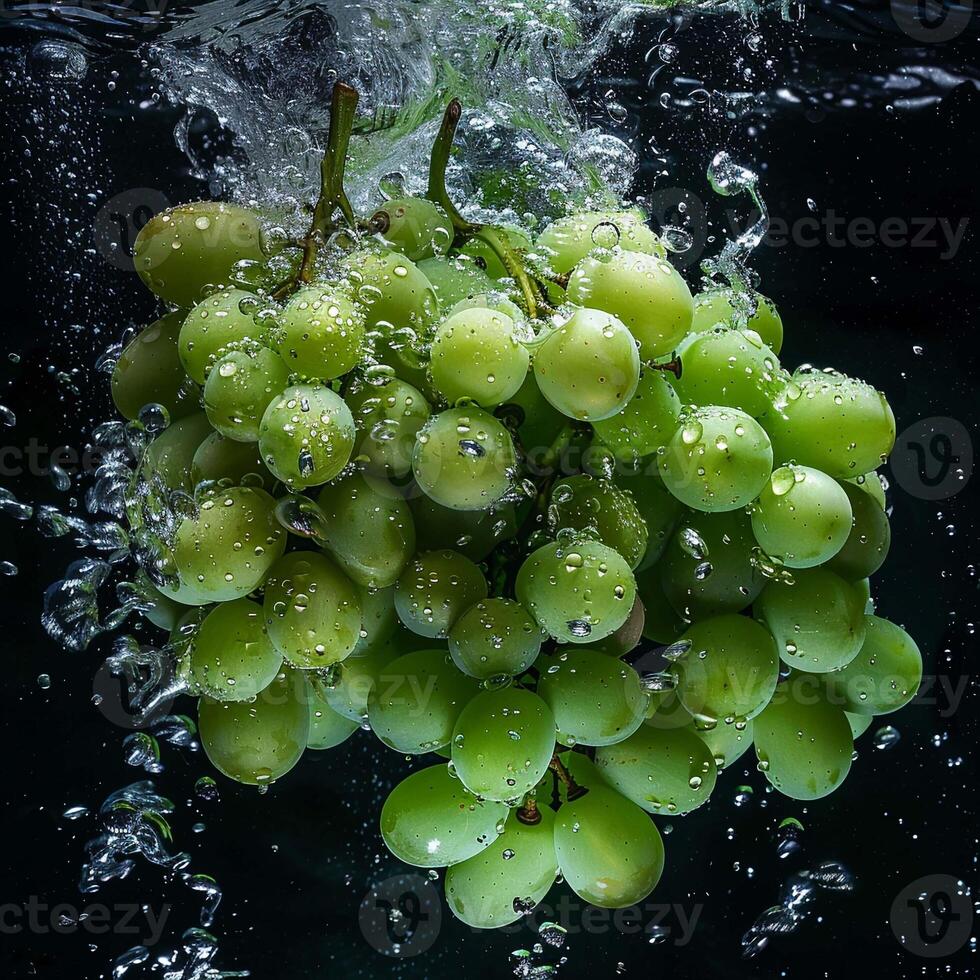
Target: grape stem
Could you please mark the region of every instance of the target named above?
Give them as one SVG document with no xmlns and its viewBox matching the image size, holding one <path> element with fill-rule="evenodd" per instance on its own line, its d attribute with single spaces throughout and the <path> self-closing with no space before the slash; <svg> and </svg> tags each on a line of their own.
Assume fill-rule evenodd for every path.
<svg viewBox="0 0 980 980">
<path fill-rule="evenodd" d="M 535 797 L 530 793 L 525 796 L 522 806 L 518 808 L 515 814 L 517 820 L 523 824 L 531 826 L 536 825 L 541 822 L 542 817 L 537 805 Z"/>
<path fill-rule="evenodd" d="M 579 798 L 587 793 L 588 789 L 578 784 L 564 765 L 559 758 L 556 752 L 552 758 L 549 767 L 566 787 L 566 797 L 569 802 Z"/>
<path fill-rule="evenodd" d="M 672 352 L 672 358 L 670 361 L 658 363 L 654 362 L 647 362 L 645 366 L 651 369 L 665 371 L 671 373 L 677 378 L 681 377 L 683 367 L 681 358 L 676 352 Z"/>
</svg>

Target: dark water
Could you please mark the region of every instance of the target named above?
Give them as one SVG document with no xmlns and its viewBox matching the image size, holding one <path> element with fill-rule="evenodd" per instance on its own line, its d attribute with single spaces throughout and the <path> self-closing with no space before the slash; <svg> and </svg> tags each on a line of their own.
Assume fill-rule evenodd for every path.
<svg viewBox="0 0 980 980">
<path fill-rule="evenodd" d="M 976 36 L 972 27 L 939 44 L 919 44 L 897 29 L 888 7 L 813 7 L 801 25 L 764 18 L 762 55 L 749 57 L 743 44 L 751 28 L 732 16 L 697 17 L 683 26 L 667 92 L 675 101 L 698 89 L 754 92 L 743 114 L 717 98 L 666 112 L 647 86 L 644 54 L 664 27 L 663 17 L 641 22 L 632 42 L 610 52 L 574 91 L 577 107 L 597 124 L 631 138 L 644 159 L 636 189 L 660 219 L 687 220 L 695 243 L 681 264 L 712 250 L 747 218 L 742 202 L 712 200 L 703 175 L 713 152 L 723 146 L 760 172 L 775 231 L 754 259 L 765 291 L 779 302 L 788 331 L 782 362 L 833 364 L 887 391 L 902 433 L 889 477 L 894 546 L 874 588 L 879 611 L 907 626 L 926 656 L 927 687 L 916 703 L 888 719 L 902 734 L 897 746 L 882 752 L 865 734 L 850 778 L 833 797 L 804 806 L 769 793 L 748 757 L 724 774 L 710 804 L 673 824 L 665 875 L 641 921 L 668 927 L 667 940 L 653 946 L 632 921 L 589 918 L 556 886 L 546 903 L 570 930 L 566 946 L 535 958 L 569 977 L 969 977 L 976 972 L 975 944 L 939 940 L 928 959 L 902 946 L 891 917 L 909 885 L 930 875 L 920 890 L 942 891 L 944 875 L 976 888 L 977 482 L 949 482 L 947 439 L 964 466 L 977 423 L 977 182 L 980 121 Z M 57 18 L 33 16 L 0 21 L 4 311 L 0 349 L 0 399 L 19 419 L 2 433 L 2 483 L 23 500 L 69 505 L 45 472 L 54 447 L 84 448 L 87 428 L 110 410 L 95 359 L 127 326 L 150 318 L 153 305 L 131 273 L 108 264 L 93 243 L 93 218 L 107 195 L 148 188 L 174 202 L 207 195 L 173 142 L 174 107 L 139 107 L 151 88 L 129 33 L 82 23 L 83 33 L 100 35 L 81 82 L 55 81 L 38 70 L 37 43 L 67 30 Z M 432 948 L 399 961 L 377 954 L 386 937 L 359 925 L 358 906 L 371 886 L 405 871 L 385 851 L 375 827 L 380 800 L 406 767 L 363 736 L 306 761 L 265 797 L 222 781 L 220 802 L 194 801 L 193 783 L 210 770 L 202 755 L 168 749 L 159 786 L 175 803 L 175 847 L 191 851 L 194 870 L 215 875 L 226 893 L 215 923 L 223 969 L 249 968 L 256 977 L 503 977 L 511 973 L 510 953 L 537 941 L 530 929 L 475 935 L 446 916 L 422 923 Z M 16 564 L 20 574 L 2 579 L 4 677 L 0 962 L 5 977 L 107 978 L 113 957 L 150 936 L 146 913 L 101 935 L 84 926 L 59 926 L 57 905 L 148 903 L 153 917 L 167 916 L 165 943 L 197 923 L 198 899 L 147 864 L 95 896 L 80 896 L 76 880 L 92 818 L 69 823 L 60 815 L 71 805 L 97 806 L 106 794 L 140 775 L 122 762 L 122 731 L 91 704 L 92 684 L 107 644 L 74 654 L 58 649 L 39 627 L 41 594 L 76 555 L 69 539 L 43 542 L 31 527 L 0 515 L 0 559 Z M 833 858 L 857 878 L 853 892 L 823 892 L 802 927 L 750 960 L 740 959 L 740 937 L 792 872 Z M 801 851 L 782 860 L 776 852 L 776 826 L 787 816 L 802 822 Z M 957 937 L 974 909 L 955 901 L 944 936 Z M 609 113 L 610 101 L 630 109 L 626 132 Z M 746 80 L 745 59 L 772 63 Z M 750 801 L 736 807 L 737 788 L 752 786 Z M 224 139 L 207 129 L 201 141 Z"/>
</svg>

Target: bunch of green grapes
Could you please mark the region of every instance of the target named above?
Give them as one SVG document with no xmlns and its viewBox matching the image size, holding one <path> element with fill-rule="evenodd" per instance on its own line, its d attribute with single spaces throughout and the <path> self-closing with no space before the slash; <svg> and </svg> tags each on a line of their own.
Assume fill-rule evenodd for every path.
<svg viewBox="0 0 980 980">
<path fill-rule="evenodd" d="M 444 868 L 447 903 L 460 920 L 480 929 L 508 925 L 541 901 L 560 875 L 583 900 L 611 908 L 639 902 L 656 886 L 665 862 L 658 820 L 681 817 L 708 801 L 720 775 L 754 744 L 760 768 L 777 791 L 810 800 L 836 789 L 851 766 L 854 733 L 913 698 L 921 678 L 922 656 L 904 629 L 870 612 L 868 583 L 890 548 L 889 519 L 876 470 L 892 448 L 895 418 L 881 393 L 840 373 L 782 369 L 783 322 L 770 299 L 715 286 L 694 297 L 640 211 L 573 212 L 531 233 L 464 223 L 448 200 L 405 197 L 351 224 L 328 214 L 288 261 L 264 239 L 262 216 L 229 204 L 191 203 L 155 216 L 136 239 L 135 268 L 167 309 L 125 348 L 111 380 L 114 403 L 148 439 L 132 496 L 152 518 L 133 528 L 154 558 L 139 575 L 148 620 L 167 630 L 187 693 L 198 698 L 201 741 L 215 768 L 236 781 L 263 786 L 282 778 L 310 750 L 335 749 L 364 729 L 401 757 L 421 757 L 419 767 L 393 788 L 381 811 L 381 834 L 395 857 L 417 867 Z M 662 646 L 660 669 L 633 666 Z"/>
</svg>

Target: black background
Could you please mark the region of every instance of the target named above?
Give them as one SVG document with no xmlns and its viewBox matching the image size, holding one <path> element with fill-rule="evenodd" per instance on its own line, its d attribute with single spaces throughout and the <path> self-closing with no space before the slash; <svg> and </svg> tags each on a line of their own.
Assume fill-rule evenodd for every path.
<svg viewBox="0 0 980 980">
<path fill-rule="evenodd" d="M 782 363 L 835 365 L 886 390 L 902 431 L 922 418 L 943 417 L 975 430 L 978 308 L 976 253 L 978 91 L 969 81 L 949 89 L 939 103 L 911 111 L 890 111 L 880 89 L 868 108 L 839 106 L 839 77 L 880 75 L 917 59 L 961 72 L 976 61 L 972 31 L 946 44 L 917 49 L 881 20 L 858 32 L 837 30 L 838 20 L 817 10 L 800 26 L 765 19 L 763 54 L 751 56 L 743 41 L 750 27 L 733 18 L 699 18 L 678 34 L 679 60 L 670 70 L 725 91 L 749 58 L 772 88 L 793 69 L 818 82 L 826 70 L 830 93 L 747 118 L 728 119 L 718 105 L 669 112 L 635 82 L 645 77 L 644 55 L 666 21 L 643 21 L 633 41 L 610 53 L 574 91 L 579 108 L 596 125 L 617 129 L 604 110 L 610 90 L 631 112 L 624 129 L 644 159 L 636 190 L 663 204 L 679 187 L 706 204 L 715 241 L 726 232 L 724 207 L 746 215 L 742 200 L 714 201 L 703 176 L 708 161 L 721 146 L 759 171 L 770 212 L 788 222 L 833 210 L 849 219 L 971 219 L 965 241 L 953 258 L 938 247 L 764 245 L 754 260 L 764 291 L 779 302 L 787 332 Z M 973 976 L 976 960 L 969 944 L 946 960 L 923 960 L 903 950 L 888 922 L 894 897 L 921 875 L 948 874 L 976 887 L 976 636 L 976 482 L 946 500 L 928 501 L 892 480 L 893 551 L 873 587 L 880 613 L 904 624 L 920 643 L 928 673 L 966 690 L 957 710 L 927 697 L 890 719 L 903 736 L 895 749 L 876 751 L 869 731 L 847 783 L 830 798 L 805 806 L 769 793 L 747 759 L 723 775 L 711 803 L 673 825 L 665 875 L 652 901 L 699 915 L 691 942 L 678 945 L 676 913 L 664 918 L 674 937 L 657 947 L 599 922 L 591 935 L 575 934 L 582 910 L 571 914 L 568 944 L 538 961 L 569 957 L 559 975 L 715 977 Z M 93 370 L 97 356 L 126 329 L 153 316 L 153 302 L 130 273 L 111 267 L 93 245 L 93 219 L 107 199 L 135 187 L 160 191 L 174 202 L 206 196 L 173 142 L 174 109 L 138 106 L 152 88 L 130 44 L 108 42 L 90 54 L 87 78 L 76 85 L 38 78 L 29 52 L 52 24 L 5 23 L 2 36 L 3 338 L 0 344 L 0 401 L 17 413 L 17 427 L 0 430 L 4 448 L 83 446 L 91 423 L 107 417 L 106 378 Z M 202 755 L 166 748 L 159 788 L 175 802 L 174 847 L 191 851 L 193 870 L 215 875 L 226 894 L 215 925 L 223 968 L 248 968 L 258 977 L 376 976 L 506 976 L 510 952 L 535 942 L 531 931 L 475 935 L 446 916 L 429 952 L 399 961 L 375 954 L 358 928 L 357 907 L 371 884 L 404 871 L 386 852 L 375 828 L 380 802 L 405 765 L 360 733 L 345 746 L 309 759 L 264 797 L 221 780 L 221 802 L 194 801 L 192 786 L 209 768 Z M 0 558 L 18 565 L 19 575 L 1 579 L 3 672 L 0 903 L 143 903 L 172 905 L 164 943 L 195 923 L 198 897 L 148 864 L 89 899 L 76 888 L 84 841 L 96 831 L 93 817 L 70 823 L 60 816 L 69 805 L 96 807 L 109 792 L 141 775 L 123 764 L 120 730 L 91 703 L 92 680 L 109 641 L 78 654 L 59 650 L 38 625 L 42 592 L 77 555 L 68 539 L 44 542 L 30 526 L 0 515 Z M 108 977 L 111 959 L 143 937 L 75 931 L 2 934 L 0 967 L 6 977 Z M 857 875 L 853 893 L 823 895 L 797 934 L 780 938 L 754 960 L 740 960 L 739 938 L 760 911 L 775 903 L 788 873 L 826 859 L 840 860 Z M 23 500 L 69 505 L 43 472 L 6 472 L 0 480 Z M 804 823 L 803 852 L 784 861 L 775 854 L 775 827 L 787 815 Z M 652 137 L 666 153 L 668 177 L 644 149 Z M 753 786 L 751 802 L 735 807 L 736 786 Z"/>
</svg>

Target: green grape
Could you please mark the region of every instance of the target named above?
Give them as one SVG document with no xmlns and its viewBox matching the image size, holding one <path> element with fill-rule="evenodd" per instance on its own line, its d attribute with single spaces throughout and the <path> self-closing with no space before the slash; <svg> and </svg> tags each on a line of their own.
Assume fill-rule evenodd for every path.
<svg viewBox="0 0 980 980">
<path fill-rule="evenodd" d="M 538 692 L 554 713 L 559 742 L 564 745 L 611 745 L 628 737 L 641 725 L 648 705 L 648 697 L 635 670 L 631 666 L 592 650 L 573 650 L 562 654 L 540 677 Z"/>
<path fill-rule="evenodd" d="M 177 350 L 177 341 L 184 316 L 180 311 L 166 314 L 146 327 L 127 344 L 114 366 L 111 381 L 111 394 L 116 407 L 126 419 L 136 419 L 143 407 L 149 404 L 161 404 L 166 408 L 171 420 L 181 419 L 198 409 L 198 390 L 187 378 Z"/>
<path fill-rule="evenodd" d="M 296 551 L 284 555 L 270 570 L 265 584 L 264 613 L 269 637 L 276 648 L 289 663 L 298 668 L 326 668 L 347 658 L 360 640 L 361 609 L 358 591 L 343 572 L 325 555 L 315 552 Z"/>
<path fill-rule="evenodd" d="M 361 656 L 379 647 L 388 641 L 399 627 L 399 622 L 394 603 L 394 587 L 380 588 L 372 588 L 356 586 L 361 606 L 362 620 L 360 635 L 357 645 L 351 655 Z"/>
<path fill-rule="evenodd" d="M 370 726 L 380 740 L 388 747 L 404 754 L 422 754 L 447 745 L 452 737 L 455 724 L 464 707 L 478 691 L 477 683 L 459 672 L 444 649 L 428 649 L 411 652 L 395 659 L 382 669 L 368 693 L 367 710 Z"/>
<path fill-rule="evenodd" d="M 676 693 L 683 706 L 702 727 L 720 723 L 734 725 L 752 719 L 768 704 L 776 687 L 779 671 L 779 657 L 773 637 L 762 625 L 747 617 L 734 614 L 726 614 L 706 619 L 691 625 L 680 639 L 690 647 L 674 662 L 671 670 L 676 680 Z"/>
<path fill-rule="evenodd" d="M 583 649 L 594 650 L 615 658 L 620 658 L 636 649 L 642 639 L 645 621 L 645 609 L 642 601 L 638 593 L 629 616 L 624 624 L 613 633 L 601 640 L 585 645 Z"/>
<path fill-rule="evenodd" d="M 289 374 L 280 357 L 269 349 L 260 347 L 252 350 L 234 350 L 220 356 L 208 375 L 203 394 L 204 404 L 208 418 L 214 428 L 227 438 L 243 442 L 256 442 L 259 437 L 259 424 L 266 407 L 287 385 Z"/>
<path fill-rule="evenodd" d="M 675 268 L 663 256 L 627 251 L 616 251 L 609 255 L 601 255 L 584 259 L 572 272 L 568 288 L 568 301 L 614 315 L 627 326 L 638 344 L 641 357 L 646 361 L 671 353 L 677 344 L 691 329 L 693 302 L 689 288 Z"/>
<path fill-rule="evenodd" d="M 685 815 L 705 803 L 713 791 L 717 776 L 717 767 L 708 746 L 694 732 L 684 728 L 660 729 L 643 724 L 633 735 L 617 744 L 601 747 L 597 750 L 595 761 L 604 778 L 611 787 L 649 813 L 674 817 Z"/>
<path fill-rule="evenodd" d="M 753 560 L 753 550 L 756 545 L 749 516 L 741 510 L 718 513 L 687 512 L 669 542 L 659 563 L 661 586 L 673 608 L 683 618 L 692 621 L 723 613 L 738 612 L 749 606 L 758 596 L 765 584 L 765 580 Z"/>
<path fill-rule="evenodd" d="M 370 470 L 400 478 L 411 472 L 411 462 L 417 434 L 430 417 L 430 406 L 424 396 L 410 384 L 397 378 L 378 386 L 366 385 L 346 396 L 346 401 L 358 427 L 354 452 L 355 457 L 365 460 Z"/>
<path fill-rule="evenodd" d="M 488 310 L 505 315 L 517 324 L 521 323 L 526 320 L 526 316 L 519 306 L 511 300 L 502 292 L 493 291 L 488 293 L 476 294 L 461 300 L 451 307 L 446 314 L 447 319 L 459 313 L 476 309 L 483 310 Z"/>
<path fill-rule="evenodd" d="M 719 770 L 732 766 L 752 746 L 754 734 L 754 721 L 750 721 L 731 725 L 721 724 L 709 729 L 700 729 L 693 723 L 690 728 L 707 746 Z"/>
<path fill-rule="evenodd" d="M 341 664 L 336 678 L 333 683 L 322 687 L 323 698 L 333 711 L 360 725 L 366 725 L 368 718 L 368 703 L 371 692 L 386 669 L 400 654 L 397 643 L 388 642 L 374 648 L 359 656 L 352 655 Z"/>
<path fill-rule="evenodd" d="M 838 670 L 856 657 L 864 641 L 866 632 L 864 617 L 865 600 L 858 589 L 828 569 L 818 567 L 795 572 L 793 585 L 772 581 L 761 593 L 754 608 L 755 613 L 763 620 L 775 639 L 783 662 L 804 672 L 821 673 Z"/>
<path fill-rule="evenodd" d="M 566 322 L 552 331 L 535 351 L 533 362 L 534 375 L 541 392 L 555 409 L 572 418 L 584 421 L 596 421 L 610 418 L 622 410 L 633 396 L 639 383 L 640 362 L 635 341 L 626 326 L 614 316 L 594 309 L 577 309 Z"/>
<path fill-rule="evenodd" d="M 298 385 L 287 388 L 269 403 L 260 422 L 259 433 L 260 452 L 270 471 L 291 489 L 300 489 L 325 483 L 338 475 L 348 463 L 354 447 L 355 425 L 350 411 L 343 399 L 329 388 L 309 385 Z"/>
<path fill-rule="evenodd" d="M 644 607 L 643 637 L 657 644 L 672 644 L 681 634 L 687 625 L 668 600 L 663 588 L 659 566 L 654 565 L 636 573 L 637 594 Z"/>
<path fill-rule="evenodd" d="M 516 532 L 516 521 L 513 504 L 500 505 L 492 510 L 482 511 L 461 511 L 442 506 L 424 494 L 412 498 L 409 502 L 414 518 L 419 550 L 431 551 L 449 549 L 456 550 L 474 562 L 482 562 L 502 542 L 513 537 Z"/>
<path fill-rule="evenodd" d="M 891 544 L 891 530 L 888 516 L 874 492 L 851 482 L 842 482 L 840 485 L 848 498 L 852 514 L 852 523 L 844 545 L 828 562 L 827 567 L 849 581 L 865 579 L 877 572 L 886 559 Z M 880 482 L 875 474 L 874 483 L 880 488 Z"/>
<path fill-rule="evenodd" d="M 879 474 L 873 471 L 861 476 L 848 478 L 845 482 L 857 486 L 863 490 L 879 503 L 882 510 L 886 510 L 887 504 L 884 487 Z"/>
<path fill-rule="evenodd" d="M 203 201 L 174 207 L 155 215 L 140 231 L 134 243 L 134 266 L 147 288 L 166 302 L 186 308 L 198 302 L 207 286 L 227 283 L 239 262 L 264 262 L 258 219 L 247 210 L 225 203 Z"/>
<path fill-rule="evenodd" d="M 720 327 L 687 338 L 679 350 L 683 368 L 676 382 L 677 392 L 684 403 L 691 405 L 722 405 L 737 408 L 754 417 L 762 416 L 769 408 L 782 383 L 778 378 L 780 367 L 777 355 L 753 332 Z"/>
<path fill-rule="evenodd" d="M 617 481 L 622 487 L 630 492 L 647 528 L 648 534 L 647 550 L 636 569 L 641 570 L 648 568 L 660 560 L 685 510 L 680 501 L 666 489 L 659 475 L 655 462 L 651 461 L 638 473 L 622 473 L 617 475 Z"/>
<path fill-rule="evenodd" d="M 311 685 L 311 696 L 309 704 L 310 718 L 310 731 L 307 748 L 317 750 L 332 748 L 343 743 L 360 727 L 359 723 L 348 718 L 334 710 L 322 696 L 317 692 L 315 687 Z"/>
<path fill-rule="evenodd" d="M 694 312 L 691 330 L 695 332 L 702 332 L 720 324 L 732 327 L 741 327 L 736 322 L 736 318 L 732 291 L 727 289 L 712 289 L 694 296 Z M 753 297 L 756 304 L 756 312 L 749 318 L 744 328 L 755 332 L 772 351 L 778 355 L 782 347 L 784 334 L 782 321 L 774 302 L 762 295 L 754 292 Z"/>
<path fill-rule="evenodd" d="M 554 272 L 560 275 L 566 275 L 595 249 L 611 250 L 617 247 L 625 251 L 663 256 L 667 252 L 652 230 L 647 226 L 643 215 L 637 211 L 620 212 L 581 212 L 555 221 L 546 226 L 537 238 L 536 247 L 543 255 Z"/>
<path fill-rule="evenodd" d="M 439 257 L 422 260 L 419 264 L 419 268 L 428 278 L 437 297 L 439 309 L 448 310 L 462 300 L 493 290 L 496 284 L 476 261 L 466 256 L 456 256 L 448 259 Z"/>
<path fill-rule="evenodd" d="M 666 445 L 676 429 L 681 406 L 676 390 L 666 378 L 663 371 L 650 369 L 643 372 L 634 395 L 624 409 L 609 419 L 594 421 L 593 427 L 598 438 L 621 459 L 629 460 L 639 456 L 649 455 Z"/>
<path fill-rule="evenodd" d="M 473 605 L 459 617 L 449 632 L 449 650 L 454 662 L 461 671 L 480 680 L 498 677 L 502 675 L 513 676 L 524 672 L 533 664 L 547 635 L 520 604 L 508 598 L 488 598 Z"/>
<path fill-rule="evenodd" d="M 482 238 L 475 237 L 468 240 L 461 250 L 462 254 L 475 259 L 481 263 L 487 274 L 494 280 L 510 278 L 510 274 L 497 254 Z M 527 234 L 521 229 L 513 226 L 503 227 L 497 226 L 495 230 L 499 236 L 510 249 L 522 252 L 528 251 L 531 246 L 531 241 Z"/>
<path fill-rule="evenodd" d="M 674 688 L 652 692 L 644 724 L 657 729 L 668 730 L 674 730 L 680 728 L 691 728 L 694 724 L 694 720 L 690 712 L 683 706 Z"/>
<path fill-rule="evenodd" d="M 155 626 L 168 632 L 174 630 L 178 622 L 187 611 L 187 607 L 177 602 L 159 590 L 142 568 L 138 568 L 136 575 L 134 585 L 140 597 L 140 613 Z"/>
<path fill-rule="evenodd" d="M 756 540 L 765 552 L 790 568 L 809 568 L 826 562 L 839 552 L 848 539 L 852 525 L 852 510 L 849 496 L 837 481 L 818 470 L 806 466 L 788 465 L 775 469 L 752 508 L 751 524 Z M 877 508 L 877 504 L 869 498 L 867 504 Z M 867 496 L 855 488 L 854 495 Z"/>
<path fill-rule="evenodd" d="M 854 477 L 875 469 L 886 459 L 894 444 L 896 431 L 894 415 L 884 396 L 868 384 L 837 373 L 801 370 L 796 372 L 762 421 L 771 439 L 775 461 L 780 464 L 791 461 L 816 468 L 836 478 Z"/>
<path fill-rule="evenodd" d="M 211 432 L 199 445 L 193 455 L 191 465 L 191 484 L 195 486 L 204 481 L 217 481 L 226 480 L 235 485 L 259 486 L 268 491 L 273 488 L 275 481 L 260 456 L 257 442 L 239 442 L 225 437 L 218 432 Z"/>
<path fill-rule="evenodd" d="M 454 624 L 469 607 L 487 597 L 488 589 L 485 577 L 476 564 L 455 550 L 419 552 L 403 571 L 395 586 L 395 604 L 398 615 L 404 625 L 417 634 L 428 637 L 446 637 Z"/>
<path fill-rule="evenodd" d="M 860 735 L 864 734 L 874 721 L 874 716 L 869 714 L 867 715 L 862 715 L 849 712 L 844 712 L 850 725 L 852 733 L 852 737 L 856 740 Z"/>
<path fill-rule="evenodd" d="M 511 816 L 503 832 L 484 851 L 448 869 L 445 878 L 446 901 L 455 916 L 471 928 L 489 929 L 502 927 L 518 920 L 545 897 L 557 878 L 558 870 L 554 844 L 554 814 L 549 809 L 538 809 L 539 822 L 532 824 L 522 822 L 518 816 Z"/>
<path fill-rule="evenodd" d="M 576 894 L 585 901 L 603 908 L 622 908 L 639 903 L 651 893 L 661 877 L 664 865 L 664 849 L 660 833 L 648 815 L 634 803 L 608 787 L 596 786 L 583 796 L 562 806 L 556 815 L 554 840 L 557 859 L 565 880 Z"/>
<path fill-rule="evenodd" d="M 833 792 L 844 780 L 850 769 L 853 751 L 853 738 L 850 724 L 843 710 L 821 699 L 793 697 L 791 683 L 782 685 L 770 705 L 754 721 L 754 738 L 759 767 L 776 790 L 793 799 L 802 800 L 819 799 Z"/>
<path fill-rule="evenodd" d="M 219 701 L 251 701 L 274 680 L 282 668 L 282 656 L 277 652 L 265 631 L 261 604 L 245 598 L 219 604 L 210 611 L 192 638 L 189 649 L 189 663 L 192 691 Z"/>
<path fill-rule="evenodd" d="M 175 650 L 178 661 L 178 674 L 189 682 L 190 678 L 188 656 L 191 642 L 204 619 L 213 607 L 205 605 L 189 607 L 182 605 L 183 613 L 177 620 L 170 633 L 168 642 Z"/>
<path fill-rule="evenodd" d="M 197 413 L 173 422 L 149 444 L 144 456 L 143 467 L 147 474 L 159 478 L 167 488 L 189 490 L 195 485 L 193 479 L 193 460 L 197 450 L 213 430 L 205 414 Z"/>
<path fill-rule="evenodd" d="M 510 434 L 500 421 L 476 407 L 447 410 L 431 418 L 419 432 L 413 456 L 413 471 L 417 482 L 424 493 L 443 506 L 459 510 L 488 510 L 510 490 L 517 463 L 515 450 Z"/>
<path fill-rule="evenodd" d="M 188 604 L 228 601 L 246 596 L 262 583 L 271 567 L 283 553 L 287 534 L 275 519 L 275 500 L 262 489 L 242 486 L 207 491 L 199 501 L 195 515 L 184 517 L 177 527 L 172 549 L 173 561 L 179 584 L 170 594 L 179 601 Z"/>
<path fill-rule="evenodd" d="M 827 687 L 833 703 L 841 705 L 847 712 L 859 715 L 883 715 L 899 710 L 915 696 L 921 683 L 923 670 L 922 656 L 915 642 L 905 630 L 885 619 L 872 615 L 865 615 L 866 636 L 858 655 L 839 671 L 827 675 Z"/>
<path fill-rule="evenodd" d="M 528 373 L 529 355 L 512 319 L 504 314 L 485 309 L 469 309 L 448 317 L 438 328 L 431 349 L 431 371 L 434 384 L 451 404 L 468 398 L 485 407 L 493 407 L 507 400 L 519 390 Z"/>
<path fill-rule="evenodd" d="M 521 444 L 530 463 L 540 466 L 543 454 L 551 447 L 568 423 L 567 417 L 558 412 L 545 398 L 541 392 L 532 370 L 527 376 L 522 386 L 508 401 L 505 411 L 514 412 L 518 426 L 518 432 Z"/>
<path fill-rule="evenodd" d="M 366 329 L 381 327 L 383 334 L 409 329 L 418 334 L 423 333 L 437 316 L 439 307 L 432 285 L 421 267 L 400 252 L 360 250 L 348 256 L 343 264 L 353 286 L 355 299 L 362 305 Z"/>
<path fill-rule="evenodd" d="M 383 588 L 395 584 L 415 550 L 415 529 L 410 509 L 403 499 L 384 496 L 372 487 L 360 473 L 355 474 L 324 487 L 316 500 L 323 515 L 322 529 L 323 544 L 355 584 L 372 588 Z"/>
<path fill-rule="evenodd" d="M 610 481 L 586 476 L 573 476 L 563 479 L 553 486 L 548 514 L 549 531 L 555 536 L 572 531 L 596 539 L 622 556 L 633 570 L 645 554 L 648 542 L 647 527 L 631 494 L 620 489 Z"/>
<path fill-rule="evenodd" d="M 675 433 L 658 459 L 659 472 L 667 489 L 691 509 L 711 512 L 735 510 L 744 507 L 761 492 L 772 471 L 773 453 L 767 433 L 753 418 L 736 409 L 713 406 L 690 411 L 683 415 Z"/>
<path fill-rule="evenodd" d="M 389 850 L 402 862 L 419 867 L 436 868 L 458 864 L 488 848 L 503 830 L 508 810 L 503 804 L 479 800 L 467 791 L 460 781 L 450 774 L 446 765 L 442 764 L 416 771 L 401 781 L 390 793 L 382 808 L 380 822 L 382 836 Z"/>
<path fill-rule="evenodd" d="M 371 228 L 382 238 L 386 245 L 401 252 L 414 262 L 446 253 L 452 243 L 454 235 L 452 223 L 439 206 L 425 199 L 409 197 L 389 200 L 375 212 L 369 221 Z"/>
<path fill-rule="evenodd" d="M 338 287 L 323 284 L 302 288 L 291 296 L 279 318 L 279 326 L 275 334 L 275 348 L 291 372 L 311 379 L 331 380 L 347 373 L 361 361 L 364 355 L 365 335 L 364 314 Z"/>
<path fill-rule="evenodd" d="M 531 791 L 547 771 L 555 749 L 555 718 L 547 704 L 535 693 L 513 686 L 482 691 L 468 701 L 457 719 L 452 736 L 452 763 L 460 780 L 473 793 L 482 798 L 500 801 L 514 801 Z"/>
<path fill-rule="evenodd" d="M 256 319 L 261 302 L 256 295 L 237 289 L 225 289 L 213 294 L 198 304 L 188 314 L 179 332 L 178 347 L 180 359 L 188 375 L 199 384 L 204 383 L 216 359 L 231 345 L 243 346 L 248 342 L 261 343 L 265 332 Z"/>
<path fill-rule="evenodd" d="M 283 776 L 296 765 L 307 745 L 310 733 L 310 687 L 302 672 L 285 669 L 252 701 L 217 701 L 205 697 L 199 701 L 198 726 L 201 743 L 208 758 L 219 771 L 230 778 L 244 784 L 266 786 Z"/>
</svg>

